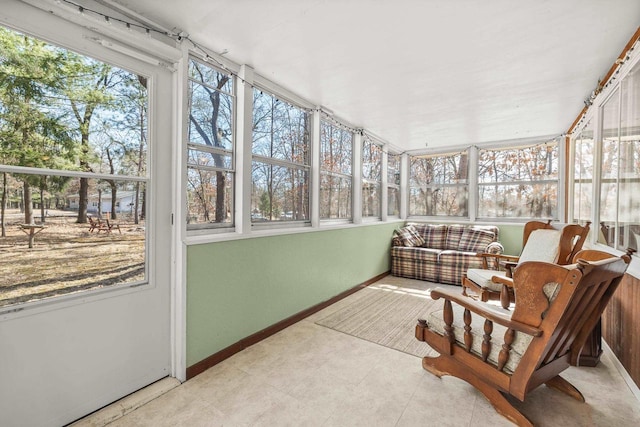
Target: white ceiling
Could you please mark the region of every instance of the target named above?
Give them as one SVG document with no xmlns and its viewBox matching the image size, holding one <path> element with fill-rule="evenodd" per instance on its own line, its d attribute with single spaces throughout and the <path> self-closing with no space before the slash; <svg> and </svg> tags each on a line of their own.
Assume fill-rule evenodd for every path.
<svg viewBox="0 0 640 427">
<path fill-rule="evenodd" d="M 159 2 L 155 0 L 114 0 L 130 9 L 168 28 L 178 28 L 188 33 L 195 42 L 216 52 L 229 51 L 224 56 L 239 64 L 249 64 L 258 73 L 315 104 L 327 107 L 339 118 L 370 131 L 402 150 L 423 150 L 447 146 L 460 147 L 473 144 L 562 134 L 567 130 L 582 108 L 585 100 L 606 73 L 640 24 L 640 0 L 377 0 L 188 0 Z"/>
</svg>

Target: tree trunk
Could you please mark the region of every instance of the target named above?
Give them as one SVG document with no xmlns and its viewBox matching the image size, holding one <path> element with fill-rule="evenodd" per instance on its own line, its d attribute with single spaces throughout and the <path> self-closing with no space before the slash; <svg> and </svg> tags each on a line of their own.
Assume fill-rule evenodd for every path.
<svg viewBox="0 0 640 427">
<path fill-rule="evenodd" d="M 216 194 L 215 217 L 215 222 L 218 223 L 224 222 L 226 218 L 225 199 L 225 192 L 226 178 L 224 172 L 218 171 L 216 173 Z"/>
<path fill-rule="evenodd" d="M 26 178 L 23 183 L 24 212 L 25 224 L 33 224 L 33 210 L 32 201 L 31 188 Z"/>
<path fill-rule="evenodd" d="M 44 194 L 46 186 L 46 176 L 42 176 L 40 180 L 40 186 L 39 190 L 40 196 L 40 207 L 41 223 L 45 223 L 46 219 L 45 210 L 44 198 Z"/>
<path fill-rule="evenodd" d="M 135 188 L 134 209 L 133 216 L 134 220 L 134 224 L 139 224 L 139 215 L 138 211 L 139 207 L 140 187 L 140 183 L 136 181 Z"/>
<path fill-rule="evenodd" d="M 116 197 L 117 199 L 117 188 L 114 180 L 110 182 L 111 188 L 111 219 L 117 219 L 117 211 L 116 213 L 117 202 Z"/>
<path fill-rule="evenodd" d="M 6 237 L 6 226 L 5 215 L 6 211 L 7 193 L 7 175 L 5 171 L 2 175 L 3 176 L 2 191 L 2 195 L 0 203 L 0 217 L 1 233 L 1 237 Z"/>
<path fill-rule="evenodd" d="M 143 220 L 145 219 L 146 215 L 146 187 L 144 187 L 142 193 L 142 206 L 140 214 L 140 218 Z"/>
<path fill-rule="evenodd" d="M 98 218 L 102 218 L 103 215 L 102 210 L 102 189 L 98 188 L 97 192 L 98 192 L 97 212 L 97 216 Z"/>
<path fill-rule="evenodd" d="M 88 178 L 80 178 L 79 203 L 77 221 L 75 222 L 83 224 L 87 223 L 87 218 L 88 196 L 88 189 L 89 185 Z"/>
</svg>

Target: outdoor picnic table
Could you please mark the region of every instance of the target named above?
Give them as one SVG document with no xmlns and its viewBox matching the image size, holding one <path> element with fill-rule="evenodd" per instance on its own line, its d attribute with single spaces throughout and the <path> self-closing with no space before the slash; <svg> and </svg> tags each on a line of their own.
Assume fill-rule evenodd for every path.
<svg viewBox="0 0 640 427">
<path fill-rule="evenodd" d="M 37 234 L 44 230 L 45 226 L 38 224 L 20 224 L 19 226 L 21 230 L 27 234 L 28 238 L 28 247 L 33 249 L 33 244 L 36 233 Z"/>
</svg>

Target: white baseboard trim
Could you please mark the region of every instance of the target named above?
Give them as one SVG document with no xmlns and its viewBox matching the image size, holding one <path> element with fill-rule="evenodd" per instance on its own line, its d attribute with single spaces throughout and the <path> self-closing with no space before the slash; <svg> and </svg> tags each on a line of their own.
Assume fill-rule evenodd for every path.
<svg viewBox="0 0 640 427">
<path fill-rule="evenodd" d="M 628 373 L 606 342 L 607 341 L 602 340 L 603 350 L 608 353 L 608 355 L 612 360 L 615 367 L 618 371 L 624 380 L 635 397 L 640 403 L 640 388 L 635 384 L 634 380 L 630 377 Z"/>
</svg>

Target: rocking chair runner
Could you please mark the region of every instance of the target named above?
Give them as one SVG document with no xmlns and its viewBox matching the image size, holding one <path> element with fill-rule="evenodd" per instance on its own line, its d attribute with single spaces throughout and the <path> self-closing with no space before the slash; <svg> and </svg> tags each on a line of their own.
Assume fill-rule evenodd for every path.
<svg viewBox="0 0 640 427">
<path fill-rule="evenodd" d="M 506 400 L 505 393 L 523 401 L 528 393 L 543 383 L 583 402 L 582 394 L 558 374 L 570 366 L 576 366 L 583 346 L 617 287 L 630 261 L 630 253 L 619 258 L 600 251 L 586 250 L 576 254 L 577 265 L 563 266 L 540 262 L 525 262 L 514 271 L 514 286 L 518 295 L 513 312 L 445 290 L 437 288 L 430 293 L 433 299 L 444 298 L 444 310 L 431 314 L 427 320 L 419 319 L 415 332 L 417 340 L 426 342 L 441 354 L 436 357 L 424 357 L 422 364 L 425 369 L 437 376 L 450 375 L 463 379 L 481 391 L 498 412 L 520 426 L 534 425 Z"/>
<path fill-rule="evenodd" d="M 507 255 L 480 254 L 485 261 L 485 269 L 469 269 L 462 282 L 463 294 L 467 295 L 468 288 L 477 293 L 482 301 L 495 300 L 500 300 L 504 308 L 508 308 L 510 303 L 514 301 L 514 293 L 512 289 L 512 270 L 521 263 L 527 261 L 538 261 L 551 262 L 561 265 L 569 264 L 576 253 L 581 250 L 589 231 L 590 223 L 588 222 L 583 226 L 576 224 L 554 224 L 550 222 L 530 221 L 524 226 L 523 241 L 523 251 L 520 257 Z M 501 260 L 506 271 L 489 270 L 486 260 L 491 258 Z"/>
</svg>

